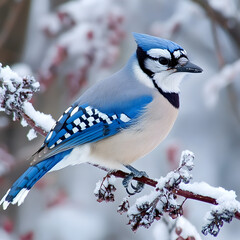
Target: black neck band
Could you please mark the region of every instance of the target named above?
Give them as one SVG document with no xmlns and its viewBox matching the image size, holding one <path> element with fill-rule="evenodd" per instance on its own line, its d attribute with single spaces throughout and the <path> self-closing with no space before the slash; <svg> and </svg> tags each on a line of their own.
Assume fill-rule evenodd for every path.
<svg viewBox="0 0 240 240">
<path fill-rule="evenodd" d="M 155 87 L 159 92 L 160 93 L 176 108 L 179 108 L 180 105 L 179 100 L 179 94 L 177 93 L 167 93 L 165 92 L 158 86 L 153 78 L 154 73 L 145 67 L 144 63 L 146 58 L 148 58 L 148 55 L 139 47 L 138 47 L 136 52 L 139 65 L 143 72 L 149 76 L 152 80 Z"/>
<path fill-rule="evenodd" d="M 157 88 L 160 93 L 176 108 L 178 109 L 180 105 L 179 96 L 179 94 L 177 93 L 168 93 L 164 92 L 161 88 L 160 89 L 153 78 L 153 83 L 155 87 L 156 88 Z"/>
</svg>

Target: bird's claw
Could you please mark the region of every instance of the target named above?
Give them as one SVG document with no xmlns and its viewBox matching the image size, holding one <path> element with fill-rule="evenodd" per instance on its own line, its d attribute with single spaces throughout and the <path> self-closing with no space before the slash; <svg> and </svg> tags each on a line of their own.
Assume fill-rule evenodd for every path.
<svg viewBox="0 0 240 240">
<path fill-rule="evenodd" d="M 144 176 L 146 177 L 149 176 L 145 173 L 147 172 L 142 171 L 138 171 L 136 172 L 132 172 L 125 177 L 122 182 L 122 183 L 126 190 L 129 195 L 135 195 L 133 194 L 140 193 L 143 189 L 145 184 L 141 182 L 137 181 L 137 183 L 135 187 L 132 182 L 134 177 L 140 178 Z M 129 184 L 134 191 L 132 193 L 129 189 Z"/>
</svg>

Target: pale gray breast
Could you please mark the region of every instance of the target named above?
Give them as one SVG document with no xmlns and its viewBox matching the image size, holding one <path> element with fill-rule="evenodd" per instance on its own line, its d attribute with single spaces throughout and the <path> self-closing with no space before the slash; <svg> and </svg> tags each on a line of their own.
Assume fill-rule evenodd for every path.
<svg viewBox="0 0 240 240">
<path fill-rule="evenodd" d="M 106 166 L 113 168 L 120 163 L 123 164 L 130 164 L 136 160 L 150 152 L 167 136 L 173 125 L 177 117 L 178 110 L 171 105 L 166 98 L 161 95 L 157 90 L 154 94 L 154 99 L 148 106 L 146 111 L 143 115 L 140 123 L 135 125 L 134 127 L 130 129 L 124 130 L 120 133 L 108 138 L 92 144 L 91 151 L 92 156 L 99 158 L 103 161 Z"/>
</svg>

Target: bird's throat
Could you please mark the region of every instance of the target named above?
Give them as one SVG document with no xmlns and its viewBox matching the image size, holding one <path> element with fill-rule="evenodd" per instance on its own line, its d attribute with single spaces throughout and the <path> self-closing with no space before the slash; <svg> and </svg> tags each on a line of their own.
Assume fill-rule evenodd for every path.
<svg viewBox="0 0 240 240">
<path fill-rule="evenodd" d="M 151 79 L 154 85 L 154 86 L 159 92 L 161 94 L 176 108 L 178 109 L 180 105 L 179 100 L 179 94 L 174 92 L 165 92 L 158 86 L 156 82 L 153 78 L 154 73 L 150 71 L 150 70 L 145 67 L 144 62 L 147 57 L 147 54 L 139 47 L 138 47 L 136 52 L 138 61 L 140 67 L 143 72 L 144 73 Z"/>
<path fill-rule="evenodd" d="M 180 107 L 179 94 L 180 93 L 174 93 L 164 92 L 156 83 L 154 79 L 153 78 L 153 83 L 155 87 L 159 92 L 161 94 L 176 108 L 178 109 Z"/>
</svg>

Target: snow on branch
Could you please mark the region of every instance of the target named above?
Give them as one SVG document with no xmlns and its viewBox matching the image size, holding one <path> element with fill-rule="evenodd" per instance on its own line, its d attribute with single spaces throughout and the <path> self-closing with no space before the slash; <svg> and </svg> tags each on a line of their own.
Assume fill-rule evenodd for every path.
<svg viewBox="0 0 240 240">
<path fill-rule="evenodd" d="M 180 185 L 180 188 L 183 190 L 189 191 L 202 196 L 207 196 L 215 200 L 215 205 L 211 209 L 205 216 L 205 224 L 202 230 L 203 234 L 207 235 L 209 233 L 214 236 L 217 236 L 224 222 L 231 222 L 234 217 L 240 219 L 240 202 L 237 201 L 236 198 L 237 197 L 234 191 L 228 191 L 220 187 L 218 188 L 213 187 L 204 182 L 196 183 L 185 185 Z"/>
<path fill-rule="evenodd" d="M 132 230 L 135 231 L 141 226 L 149 228 L 154 221 L 160 219 L 163 215 L 163 213 L 168 213 L 169 216 L 174 219 L 183 214 L 183 208 L 182 210 L 183 202 L 180 205 L 176 200 L 176 194 L 171 190 L 177 189 L 180 183 L 182 182 L 186 184 L 188 183 L 192 177 L 190 172 L 193 168 L 193 164 L 194 154 L 188 151 L 184 151 L 182 155 L 179 167 L 175 170 L 167 174 L 167 176 L 159 179 L 154 191 L 153 191 L 148 195 L 143 196 L 137 199 L 136 203 L 128 209 L 127 213 Z"/>
<path fill-rule="evenodd" d="M 209 233 L 214 236 L 218 234 L 224 222 L 230 222 L 234 217 L 240 220 L 240 204 L 236 199 L 236 195 L 234 191 L 228 191 L 220 187 L 219 188 L 213 187 L 204 182 L 198 183 L 189 183 L 192 178 L 191 172 L 194 166 L 193 164 L 194 156 L 190 151 L 183 151 L 180 162 L 179 167 L 175 170 L 167 174 L 167 177 L 162 177 L 156 181 L 147 177 L 135 178 L 133 179 L 155 188 L 150 194 L 138 198 L 134 205 L 130 206 L 129 200 L 130 196 L 124 199 L 118 208 L 118 212 L 121 213 L 127 212 L 127 213 L 132 230 L 135 231 L 141 226 L 149 228 L 154 221 L 162 218 L 166 213 L 173 219 L 175 219 L 183 214 L 183 205 L 187 199 L 193 199 L 214 205 L 211 210 L 206 215 L 205 220 L 206 218 L 205 224 L 202 229 L 203 235 Z M 110 172 L 104 179 L 102 183 L 98 183 L 94 192 L 99 202 L 106 201 L 114 201 L 114 197 L 113 193 L 116 189 L 113 184 L 113 180 L 109 181 L 111 175 L 122 178 L 126 177 L 127 173 L 120 171 Z M 179 203 L 178 196 L 185 197 Z M 106 171 L 108 169 L 100 168 Z"/>
<path fill-rule="evenodd" d="M 104 201 L 107 202 L 113 202 L 114 200 L 114 195 L 112 192 L 116 191 L 116 189 L 114 185 L 113 185 L 116 180 L 116 179 L 113 175 L 109 174 L 107 174 L 103 179 L 103 180 L 96 183 L 96 187 L 94 191 L 94 195 L 97 197 L 97 201 L 100 202 Z"/>
<path fill-rule="evenodd" d="M 236 80 L 239 79 L 240 71 L 240 59 L 238 59 L 238 60 L 231 64 L 226 65 L 215 75 L 211 78 L 209 80 L 206 85 L 204 89 L 204 98 L 206 101 L 207 106 L 211 107 L 215 106 L 218 100 L 220 90 L 222 89 Z"/>
<path fill-rule="evenodd" d="M 59 6 L 55 13 L 51 13 L 42 20 L 41 24 L 41 28 L 46 35 L 52 39 L 53 43 L 48 50 L 45 58 L 40 69 L 40 81 L 43 87 L 49 86 L 53 80 L 60 72 L 65 78 L 69 90 L 71 98 L 77 93 L 86 82 L 87 76 L 93 71 L 97 72 L 108 68 L 114 64 L 119 54 L 119 46 L 125 34 L 124 25 L 125 14 L 122 7 L 114 1 L 108 0 L 102 0 L 100 6 L 97 0 L 78 0 L 65 3 Z"/>
<path fill-rule="evenodd" d="M 1 111 L 5 111 L 8 115 L 13 114 L 13 120 L 19 120 L 21 116 L 21 114 L 20 114 L 22 106 L 25 101 L 27 101 L 31 100 L 33 93 L 39 91 L 39 87 L 40 87 L 39 83 L 32 77 L 28 77 L 22 78 L 15 72 L 11 70 L 9 66 L 3 67 L 0 64 L 0 80 L 1 86 L 0 91 L 0 95 Z"/>
<path fill-rule="evenodd" d="M 34 78 L 29 76 L 21 77 L 8 66 L 3 67 L 0 63 L 0 110 L 5 112 L 6 114 L 10 115 L 12 114 L 14 121 L 18 120 L 22 120 L 21 122 L 23 126 L 29 125 L 37 132 L 44 135 L 49 131 L 51 127 L 55 122 L 50 115 L 47 115 L 35 110 L 30 101 L 34 93 L 40 90 L 40 84 Z M 29 139 L 33 139 L 34 135 L 33 129 L 29 135 Z"/>
</svg>

